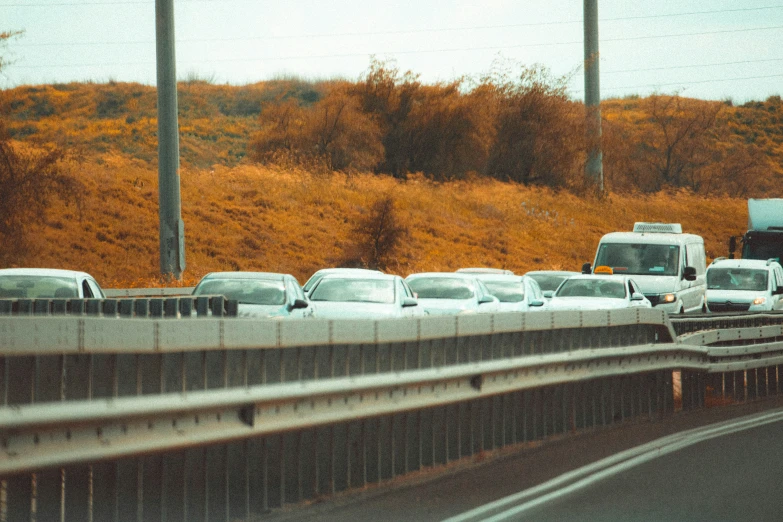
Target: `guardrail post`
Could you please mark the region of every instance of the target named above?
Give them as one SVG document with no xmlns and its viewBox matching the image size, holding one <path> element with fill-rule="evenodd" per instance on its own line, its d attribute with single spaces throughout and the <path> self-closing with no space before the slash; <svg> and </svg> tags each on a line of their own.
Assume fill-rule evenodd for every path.
<svg viewBox="0 0 783 522">
<path fill-rule="evenodd" d="M 779 366 L 776 365 L 768 367 L 768 387 L 770 395 L 776 395 L 779 393 L 778 384 L 778 370 Z"/>
<path fill-rule="evenodd" d="M 48 315 L 50 311 L 50 301 L 47 299 L 35 299 L 33 305 L 33 315 Z"/>
<path fill-rule="evenodd" d="M 185 297 L 180 299 L 179 300 L 179 310 L 181 318 L 190 318 L 192 315 L 194 309 L 193 304 L 193 297 Z"/>
<path fill-rule="evenodd" d="M 767 377 L 768 373 L 768 367 L 762 367 L 757 370 L 758 390 L 758 397 L 765 397 L 769 395 L 768 388 L 768 381 Z"/>
<path fill-rule="evenodd" d="M 106 299 L 103 303 L 103 313 L 104 317 L 116 318 L 118 314 L 118 299 Z"/>
<path fill-rule="evenodd" d="M 87 299 L 86 302 L 85 312 L 87 315 L 100 316 L 102 312 L 102 305 L 103 303 L 101 299 Z"/>
<path fill-rule="evenodd" d="M 178 317 L 179 307 L 179 298 L 166 298 L 163 302 L 163 313 L 164 317 L 173 318 Z"/>
<path fill-rule="evenodd" d="M 54 315 L 65 315 L 69 313 L 69 299 L 53 299 L 51 302 L 51 313 Z"/>
<path fill-rule="evenodd" d="M 756 369 L 750 369 L 746 371 L 747 400 L 755 400 L 758 396 L 758 390 L 757 373 L 758 373 Z"/>
<path fill-rule="evenodd" d="M 161 298 L 153 298 L 149 300 L 149 316 L 157 318 L 163 317 L 164 313 L 164 309 L 163 304 L 164 300 Z"/>
<path fill-rule="evenodd" d="M 18 315 L 32 315 L 33 311 L 33 300 L 29 299 L 20 299 L 17 301 L 18 305 Z"/>
</svg>

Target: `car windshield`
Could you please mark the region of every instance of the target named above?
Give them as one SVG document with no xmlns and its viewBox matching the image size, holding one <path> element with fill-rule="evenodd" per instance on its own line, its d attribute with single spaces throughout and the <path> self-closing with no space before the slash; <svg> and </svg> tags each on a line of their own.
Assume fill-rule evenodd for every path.
<svg viewBox="0 0 783 522">
<path fill-rule="evenodd" d="M 534 279 L 539 285 L 542 291 L 555 291 L 561 282 L 570 276 L 564 275 L 542 274 L 528 274 L 528 276 Z"/>
<path fill-rule="evenodd" d="M 503 303 L 516 303 L 524 301 L 524 285 L 522 282 L 504 281 L 483 281 L 486 286 L 489 290 L 491 294 L 498 298 L 499 301 Z"/>
<path fill-rule="evenodd" d="M 469 299 L 474 297 L 474 290 L 473 286 L 469 281 L 458 278 L 420 277 L 408 280 L 408 284 L 420 299 Z"/>
<path fill-rule="evenodd" d="M 660 275 L 673 276 L 678 274 L 679 260 L 679 247 L 675 245 L 653 244 L 637 244 L 605 243 L 600 246 L 596 260 L 595 266 L 608 266 L 618 273 L 640 275 Z"/>
<path fill-rule="evenodd" d="M 736 268 L 717 268 L 712 268 L 707 271 L 707 281 L 708 289 L 758 291 L 766 291 L 768 282 L 768 274 L 767 270 Z"/>
<path fill-rule="evenodd" d="M 327 278 L 322 280 L 314 288 L 309 296 L 312 301 L 351 302 L 361 302 L 387 304 L 395 303 L 394 281 L 378 279 L 359 279 Z"/>
<path fill-rule="evenodd" d="M 214 279 L 202 282 L 194 290 L 193 295 L 224 295 L 227 299 L 236 300 L 241 304 L 270 305 L 281 305 L 285 303 L 285 290 L 282 281 L 245 279 Z"/>
<path fill-rule="evenodd" d="M 603 279 L 571 279 L 564 282 L 559 288 L 555 295 L 558 297 L 583 297 L 606 298 L 622 298 L 626 297 L 625 286 L 621 281 L 610 281 Z"/>
<path fill-rule="evenodd" d="M 78 287 L 75 279 L 69 278 L 49 276 L 16 275 L 0 276 L 0 298 L 27 298 L 31 299 L 44 298 L 78 298 Z"/>
</svg>

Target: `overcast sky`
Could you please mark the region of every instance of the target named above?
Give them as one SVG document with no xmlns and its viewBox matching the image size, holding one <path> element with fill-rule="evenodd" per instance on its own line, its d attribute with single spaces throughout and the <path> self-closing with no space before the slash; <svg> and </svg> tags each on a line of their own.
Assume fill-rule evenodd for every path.
<svg viewBox="0 0 783 522">
<path fill-rule="evenodd" d="M 199 78 L 219 83 L 246 84 L 288 75 L 315 80 L 339 77 L 355 81 L 367 70 L 371 56 L 395 60 L 399 68 L 420 74 L 423 81 L 431 83 L 487 72 L 496 56 L 526 64 L 541 63 L 558 76 L 572 74 L 570 95 L 583 98 L 583 4 L 577 0 L 296 0 L 175 0 L 177 75 L 180 79 Z M 715 100 L 731 98 L 735 103 L 764 99 L 783 90 L 783 0 L 599 0 L 601 92 L 603 98 L 658 92 Z M 2 52 L 13 62 L 0 73 L 0 89 L 19 85 L 111 80 L 155 85 L 155 0 L 0 0 L 0 30 L 24 30 L 24 35 L 11 41 Z"/>
</svg>

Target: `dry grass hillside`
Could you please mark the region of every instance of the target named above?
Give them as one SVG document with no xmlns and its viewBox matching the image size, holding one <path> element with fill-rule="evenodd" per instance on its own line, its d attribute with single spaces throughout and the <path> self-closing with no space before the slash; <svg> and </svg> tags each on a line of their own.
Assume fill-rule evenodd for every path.
<svg viewBox="0 0 783 522">
<path fill-rule="evenodd" d="M 630 229 L 634 221 L 681 222 L 684 230 L 704 236 L 709 259 L 726 253 L 726 237 L 744 231 L 747 222 L 746 193 L 734 192 L 707 195 L 671 188 L 648 192 L 612 187 L 606 198 L 581 197 L 570 191 L 505 182 L 472 174 L 458 180 L 436 182 L 420 173 L 402 178 L 369 173 L 327 173 L 295 167 L 262 166 L 246 159 L 250 137 L 258 131 L 262 105 L 293 98 L 305 106 L 319 98 L 321 86 L 293 79 L 241 87 L 219 86 L 197 81 L 180 84 L 182 214 L 186 228 L 186 271 L 182 284 L 191 285 L 207 272 L 223 270 L 263 270 L 293 273 L 302 283 L 315 269 L 356 261 L 356 223 L 366 217 L 377 201 L 391 197 L 397 221 L 405 231 L 386 269 L 402 275 L 417 271 L 450 270 L 466 266 L 496 266 L 520 272 L 535 269 L 578 269 L 591 258 L 602 233 Z M 21 146 L 49 143 L 80 152 L 83 157 L 72 172 L 84 184 L 80 205 L 68 205 L 54 198 L 42 225 L 31 227 L 27 248 L 10 264 L 82 269 L 93 273 L 107 288 L 167 284 L 158 277 L 157 159 L 155 90 L 145 85 L 110 83 L 22 87 L 0 93 L 0 113 L 15 144 Z M 757 145 L 774 169 L 767 177 L 780 180 L 783 154 L 783 111 L 778 98 L 724 109 L 720 113 L 728 142 L 739 140 Z M 645 100 L 613 100 L 603 110 L 608 123 L 623 121 L 629 129 L 643 128 L 646 120 L 638 105 Z"/>
<path fill-rule="evenodd" d="M 434 183 L 417 176 L 405 181 L 370 174 L 318 176 L 295 170 L 284 171 L 248 165 L 210 169 L 184 169 L 182 173 L 182 210 L 186 228 L 187 270 L 182 284 L 191 285 L 207 272 L 225 270 L 261 270 L 293 273 L 302 283 L 317 268 L 341 264 L 352 247 L 354 223 L 369 211 L 374 201 L 392 195 L 398 219 L 408 231 L 387 270 L 404 275 L 418 271 L 452 270 L 466 266 L 495 266 L 522 272 L 534 269 L 579 269 L 584 261 L 591 260 L 599 237 L 606 232 L 631 229 L 634 220 L 681 222 L 684 230 L 705 236 L 709 258 L 726 254 L 726 236 L 743 231 L 747 219 L 745 199 L 705 198 L 683 192 L 648 195 L 610 195 L 605 199 L 584 199 L 567 192 L 485 180 Z M 35 265 L 89 270 L 107 287 L 162 285 L 158 277 L 157 172 L 145 165 L 134 164 L 121 157 L 107 156 L 85 165 L 79 174 L 87 188 L 82 209 L 58 203 L 50 212 L 47 223 L 34 234 L 31 246 Z"/>
</svg>

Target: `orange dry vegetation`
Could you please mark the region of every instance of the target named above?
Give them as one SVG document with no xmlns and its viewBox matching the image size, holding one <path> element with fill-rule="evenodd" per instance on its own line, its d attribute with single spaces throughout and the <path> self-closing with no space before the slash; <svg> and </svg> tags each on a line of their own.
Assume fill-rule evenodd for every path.
<svg viewBox="0 0 783 522">
<path fill-rule="evenodd" d="M 206 169 L 184 168 L 181 173 L 182 212 L 186 227 L 186 271 L 181 285 L 192 285 L 207 272 L 226 270 L 258 270 L 293 273 L 302 283 L 315 269 L 338 264 L 351 244 L 353 224 L 379 199 L 392 194 L 399 220 L 409 231 L 389 270 L 404 275 L 414 272 L 452 270 L 467 266 L 490 266 L 506 268 L 519 273 L 534 269 L 558 269 L 579 270 L 583 262 L 592 260 L 598 239 L 606 232 L 631 229 L 634 221 L 681 222 L 684 230 L 704 236 L 709 258 L 726 254 L 726 237 L 743 231 L 747 221 L 746 200 L 726 197 L 707 198 L 683 192 L 646 195 L 610 194 L 604 199 L 582 198 L 571 193 L 483 179 L 436 183 L 415 175 L 406 181 L 370 174 L 316 176 L 303 171 L 244 165 Z M 57 203 L 49 212 L 48 223 L 34 234 L 32 244 L 36 265 L 87 270 L 106 287 L 152 286 L 170 284 L 160 279 L 158 258 L 157 171 L 146 164 L 115 155 L 104 155 L 98 161 L 86 161 L 78 175 L 87 188 L 82 209 Z"/>
</svg>

